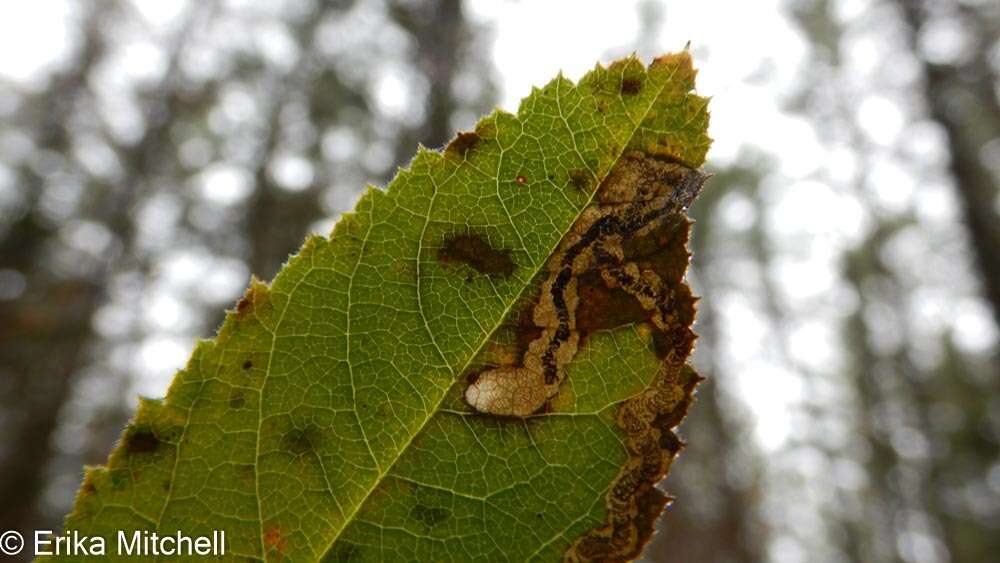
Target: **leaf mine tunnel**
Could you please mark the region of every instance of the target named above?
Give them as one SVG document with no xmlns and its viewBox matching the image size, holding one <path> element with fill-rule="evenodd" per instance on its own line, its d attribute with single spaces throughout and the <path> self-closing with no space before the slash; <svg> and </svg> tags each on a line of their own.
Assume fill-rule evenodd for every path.
<svg viewBox="0 0 1000 563">
<path fill-rule="evenodd" d="M 700 191 L 708 175 L 677 163 L 660 161 L 635 152 L 623 158 L 599 188 L 595 204 L 584 211 L 545 266 L 547 273 L 537 304 L 533 308 L 532 321 L 541 334 L 529 344 L 520 365 L 500 367 L 484 371 L 465 390 L 465 399 L 477 411 L 490 414 L 524 417 L 534 413 L 556 394 L 565 376 L 565 367 L 576 354 L 580 338 L 577 316 L 579 302 L 579 278 L 589 272 L 596 273 L 609 290 L 619 288 L 633 299 L 643 313 L 643 317 L 604 323 L 607 329 L 648 319 L 657 331 L 668 335 L 673 328 L 673 290 L 654 268 L 639 269 L 634 253 L 624 251 L 632 242 L 660 229 L 683 213 Z"/>
</svg>

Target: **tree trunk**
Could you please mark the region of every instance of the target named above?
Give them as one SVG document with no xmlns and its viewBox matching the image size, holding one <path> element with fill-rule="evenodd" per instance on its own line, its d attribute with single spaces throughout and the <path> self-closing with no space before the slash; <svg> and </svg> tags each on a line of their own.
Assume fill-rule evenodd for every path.
<svg viewBox="0 0 1000 563">
<path fill-rule="evenodd" d="M 994 88 L 995 77 L 988 56 L 997 32 L 995 22 L 969 8 L 959 8 L 974 53 L 967 62 L 958 66 L 935 64 L 922 58 L 925 92 L 930 116 L 945 129 L 951 158 L 950 167 L 956 183 L 957 194 L 962 204 L 971 245 L 978 264 L 984 295 L 991 306 L 996 324 L 1000 328 L 1000 215 L 997 210 L 998 193 L 996 179 L 986 165 L 986 158 L 981 152 L 987 142 L 1000 138 L 1000 108 Z M 909 27 L 909 40 L 917 58 L 917 35 L 930 19 L 924 3 L 914 0 L 896 0 Z"/>
</svg>

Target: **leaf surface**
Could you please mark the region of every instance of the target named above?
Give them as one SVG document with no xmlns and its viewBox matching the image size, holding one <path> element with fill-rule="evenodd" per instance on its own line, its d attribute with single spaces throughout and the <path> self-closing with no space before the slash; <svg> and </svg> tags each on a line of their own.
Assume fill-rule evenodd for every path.
<svg viewBox="0 0 1000 563">
<path fill-rule="evenodd" d="M 633 57 L 593 70 L 575 85 L 561 76 L 523 100 L 517 115 L 496 111 L 440 151 L 423 149 L 384 191 L 370 187 L 353 212 L 342 217 L 330 237 L 311 237 L 269 285 L 254 281 L 213 340 L 200 342 L 163 400 L 144 400 L 105 467 L 88 468 L 65 529 L 106 537 L 112 556 L 118 529 L 201 535 L 226 530 L 226 558 L 260 560 L 492 560 L 622 558 L 637 556 L 666 500 L 655 488 L 681 444 L 670 430 L 685 414 L 697 377 L 684 363 L 693 342 L 694 300 L 683 281 L 689 224 L 682 205 L 644 231 L 600 234 L 620 263 L 632 262 L 664 288 L 657 307 L 642 304 L 627 282 L 606 281 L 595 267 L 574 266 L 574 352 L 559 369 L 558 392 L 529 417 L 478 413 L 462 396 L 487 369 L 524 364 L 530 343 L 541 339 L 537 304 L 569 239 L 601 210 L 626 209 L 610 196 L 609 185 L 627 185 L 652 169 L 671 177 L 702 165 L 707 148 L 707 100 L 693 93 L 695 73 L 687 52 L 657 58 L 647 69 Z"/>
</svg>

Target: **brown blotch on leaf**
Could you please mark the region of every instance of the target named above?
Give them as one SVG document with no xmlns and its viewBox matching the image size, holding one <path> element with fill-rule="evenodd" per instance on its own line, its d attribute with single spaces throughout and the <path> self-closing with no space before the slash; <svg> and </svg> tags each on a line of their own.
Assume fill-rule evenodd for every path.
<svg viewBox="0 0 1000 563">
<path fill-rule="evenodd" d="M 624 77 L 621 83 L 620 88 L 621 94 L 627 96 L 633 96 L 639 93 L 642 87 L 642 81 L 636 77 Z"/>
<path fill-rule="evenodd" d="M 241 366 L 243 370 L 248 370 L 252 368 L 253 364 L 251 360 L 247 358 L 247 360 L 243 362 L 242 366 Z"/>
<path fill-rule="evenodd" d="M 477 132 L 461 132 L 445 147 L 445 154 L 457 156 L 464 158 L 478 145 L 481 139 Z"/>
<path fill-rule="evenodd" d="M 152 429 L 131 426 L 126 432 L 124 440 L 124 445 L 126 453 L 131 454 L 148 454 L 156 452 L 159 449 L 161 442 Z"/>
<path fill-rule="evenodd" d="M 469 266 L 479 273 L 492 276 L 508 277 L 513 274 L 517 266 L 510 257 L 511 250 L 499 250 L 494 248 L 480 235 L 470 233 L 449 236 L 445 239 L 443 247 L 438 251 L 438 257 L 441 262 L 448 263 L 461 263 Z"/>
</svg>

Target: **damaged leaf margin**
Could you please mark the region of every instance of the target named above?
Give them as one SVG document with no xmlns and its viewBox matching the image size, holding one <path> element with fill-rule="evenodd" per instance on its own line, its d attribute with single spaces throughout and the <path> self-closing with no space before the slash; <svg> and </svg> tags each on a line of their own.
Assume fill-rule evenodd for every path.
<svg viewBox="0 0 1000 563">
<path fill-rule="evenodd" d="M 553 559 L 628 558 L 640 551 L 665 500 L 654 488 L 680 445 L 670 430 L 684 414 L 697 378 L 683 363 L 694 337 L 674 342 L 646 322 L 605 325 L 606 313 L 580 308 L 593 330 L 567 369 L 567 380 L 541 413 L 524 418 L 480 415 L 464 403 L 465 377 L 479 367 L 516 362 L 518 316 L 538 293 L 546 263 L 623 155 L 634 154 L 695 169 L 702 164 L 708 145 L 706 100 L 693 94 L 694 72 L 687 52 L 659 58 L 647 69 L 633 57 L 590 72 L 576 86 L 560 77 L 524 100 L 517 116 L 495 111 L 440 152 L 423 149 L 384 191 L 370 188 L 354 210 L 339 221 L 331 237 L 310 237 L 269 286 L 255 280 L 213 340 L 200 342 L 163 400 L 144 400 L 106 466 L 88 468 L 65 529 L 110 538 L 120 529 L 199 535 L 226 529 L 228 556 L 260 560 L 456 559 L 464 556 Z M 693 317 L 693 299 L 680 281 L 688 257 L 681 241 L 670 275 Z M 659 234 L 686 238 L 687 222 L 680 216 Z M 609 537 L 615 551 L 597 552 L 592 546 Z"/>
</svg>

